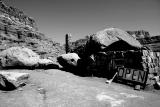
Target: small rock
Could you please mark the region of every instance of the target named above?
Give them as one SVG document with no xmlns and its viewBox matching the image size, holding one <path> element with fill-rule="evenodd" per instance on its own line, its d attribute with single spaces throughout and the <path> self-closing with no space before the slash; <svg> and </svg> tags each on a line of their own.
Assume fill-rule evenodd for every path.
<svg viewBox="0 0 160 107">
<path fill-rule="evenodd" d="M 160 83 L 156 83 L 152 86 L 154 86 L 154 89 L 160 90 Z"/>
<path fill-rule="evenodd" d="M 29 74 L 27 73 L 11 72 L 7 72 L 1 71 L 0 74 L 0 89 L 3 90 L 13 90 L 19 87 L 21 87 L 25 85 L 26 85 L 27 82 L 29 77 Z"/>
<path fill-rule="evenodd" d="M 23 91 L 23 89 L 22 88 L 18 88 L 19 91 Z"/>
<path fill-rule="evenodd" d="M 40 94 L 45 94 L 46 92 L 47 91 L 43 88 L 39 88 L 38 90 Z"/>
<path fill-rule="evenodd" d="M 138 92 L 141 88 L 141 86 L 139 85 L 135 85 L 134 90 L 138 90 Z"/>
<path fill-rule="evenodd" d="M 154 83 L 153 85 L 155 89 L 160 90 L 160 77 L 156 75 L 156 76 L 153 77 Z"/>
<path fill-rule="evenodd" d="M 6 79 L 6 77 L 1 74 L 0 75 L 0 90 L 7 91 L 8 91 L 16 89 L 16 87 Z"/>
<path fill-rule="evenodd" d="M 32 84 L 34 83 L 30 84 L 32 86 L 36 86 L 36 84 Z"/>
</svg>

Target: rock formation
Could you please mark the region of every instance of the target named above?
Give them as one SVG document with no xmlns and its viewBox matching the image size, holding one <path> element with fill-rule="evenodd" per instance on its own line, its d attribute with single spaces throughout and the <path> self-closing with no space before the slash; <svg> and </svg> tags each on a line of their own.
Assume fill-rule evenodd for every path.
<svg viewBox="0 0 160 107">
<path fill-rule="evenodd" d="M 22 11 L 17 8 L 15 8 L 11 6 L 7 6 L 4 2 L 0 1 L 0 17 L 3 22 L 5 22 L 6 25 L 10 25 L 14 26 L 28 30 L 30 30 L 37 31 L 38 29 L 36 25 L 36 23 L 34 19 L 25 15 L 23 11 Z"/>
<path fill-rule="evenodd" d="M 61 65 L 65 68 L 67 69 L 71 69 L 77 67 L 78 65 L 78 60 L 81 58 L 75 53 L 69 53 L 67 54 L 63 54 L 58 57 L 57 58 L 58 61 L 60 65 Z"/>
<path fill-rule="evenodd" d="M 99 68 L 102 69 L 98 71 L 98 66 L 96 64 L 98 63 L 94 61 L 98 58 L 99 55 L 103 60 L 107 57 L 102 57 L 102 56 L 106 56 L 107 50 L 108 51 L 119 51 L 134 50 L 138 50 L 143 47 L 138 40 L 129 34 L 127 32 L 117 28 L 107 28 L 96 33 L 85 39 L 82 39 L 73 43 L 73 45 L 76 44 L 76 45 L 72 47 L 73 52 L 76 52 L 81 58 L 82 59 L 78 60 L 78 69 L 84 69 L 79 72 L 82 73 L 82 71 L 85 71 L 84 74 L 89 75 L 91 74 L 101 76 L 101 74 L 104 74 L 109 75 L 105 73 L 102 71 L 105 71 L 107 67 L 109 68 L 108 66 L 100 67 Z M 111 55 L 110 56 L 108 52 L 107 60 L 109 61 L 105 61 L 105 64 L 109 63 L 108 64 L 108 65 L 112 62 L 110 62 L 111 58 Z M 106 53 L 103 54 L 103 52 L 106 52 Z M 112 54 L 114 53 L 110 53 Z M 62 62 L 64 62 L 63 60 Z M 109 69 L 108 71 L 110 71 Z M 112 74 L 111 72 L 110 74 Z"/>
<path fill-rule="evenodd" d="M 6 5 L 4 2 L 0 1 L 0 51 L 2 51 L 11 47 L 16 46 L 23 46 L 28 48 L 39 54 L 41 57 L 45 58 L 50 57 L 50 59 L 56 57 L 61 54 L 65 52 L 64 51 L 62 47 L 59 43 L 52 41 L 53 40 L 46 37 L 46 36 L 38 31 L 35 20 L 33 18 L 29 17 L 21 11 L 19 9 Z"/>
<path fill-rule="evenodd" d="M 84 53 L 86 56 L 90 56 L 92 54 L 102 51 L 112 50 L 116 51 L 121 50 L 127 50 L 125 49 L 129 50 L 141 48 L 142 46 L 138 40 L 132 36 L 130 35 L 126 32 L 120 29 L 116 28 L 108 28 L 106 29 L 105 29 L 96 33 L 96 34 L 91 35 L 89 40 L 87 42 L 85 46 Z"/>
<path fill-rule="evenodd" d="M 139 39 L 143 38 L 147 38 L 151 36 L 150 35 L 148 31 L 140 30 L 136 31 L 127 31 L 127 33 L 128 33 L 134 37 Z"/>
<path fill-rule="evenodd" d="M 149 36 L 149 33 L 146 31 L 127 31 L 127 32 L 120 29 L 114 28 L 107 28 L 109 29 L 105 29 L 94 34 L 89 36 L 87 36 L 83 39 L 80 39 L 74 42 L 72 42 L 72 46 L 71 48 L 72 52 L 76 52 L 82 58 L 85 53 L 92 54 L 92 51 L 98 52 L 97 51 L 106 49 L 106 47 L 110 47 L 110 50 L 112 46 L 109 46 L 114 43 L 115 44 L 119 42 L 124 45 L 127 45 L 128 47 L 125 46 L 123 47 L 124 49 L 130 47 L 130 48 L 137 47 L 141 47 L 141 38 L 137 40 L 136 40 L 138 37 L 138 35 Z M 137 36 L 134 36 L 135 35 Z M 121 46 L 122 48 L 122 45 Z M 87 51 L 89 52 L 86 52 Z"/>
<path fill-rule="evenodd" d="M 54 64 L 54 62 L 52 60 L 48 59 L 41 59 L 39 55 L 31 50 L 27 48 L 23 47 L 12 47 L 10 48 L 9 48 L 1 52 L 0 53 L 0 67 L 3 68 L 47 68 L 53 66 L 51 67 L 55 67 L 59 65 Z"/>
<path fill-rule="evenodd" d="M 1 71 L 0 74 L 0 90 L 8 91 L 13 90 L 19 87 L 24 85 L 28 82 L 29 74 L 27 73 L 11 72 L 9 72 Z"/>
</svg>

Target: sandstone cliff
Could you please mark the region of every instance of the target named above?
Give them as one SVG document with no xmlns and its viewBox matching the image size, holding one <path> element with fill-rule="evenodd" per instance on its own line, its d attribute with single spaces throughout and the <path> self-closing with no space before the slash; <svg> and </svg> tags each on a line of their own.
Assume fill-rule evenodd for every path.
<svg viewBox="0 0 160 107">
<path fill-rule="evenodd" d="M 140 43 L 146 47 L 147 47 L 153 51 L 156 52 L 160 52 L 160 35 L 155 36 L 151 36 L 148 31 L 140 30 L 136 31 L 127 31 L 130 35 L 134 36 Z"/>
<path fill-rule="evenodd" d="M 150 37 L 150 35 L 148 31 L 140 30 L 136 31 L 127 31 L 127 33 L 128 33 L 136 38 L 142 39 L 140 38 L 146 38 Z"/>
<path fill-rule="evenodd" d="M 61 47 L 59 43 L 55 42 L 48 38 L 43 34 L 39 32 L 34 19 L 30 17 L 25 14 L 20 10 L 11 6 L 6 5 L 4 2 L 0 1 L 0 51 L 1 51 L 10 47 L 17 46 L 24 46 L 31 49 L 37 53 L 41 55 L 41 57 L 55 57 L 63 53 L 64 53 L 64 51 L 62 47 Z"/>
</svg>

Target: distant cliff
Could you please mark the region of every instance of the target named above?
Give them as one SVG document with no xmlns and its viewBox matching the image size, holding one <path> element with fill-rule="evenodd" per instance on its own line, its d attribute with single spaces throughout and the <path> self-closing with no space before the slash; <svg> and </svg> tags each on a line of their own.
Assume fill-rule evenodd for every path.
<svg viewBox="0 0 160 107">
<path fill-rule="evenodd" d="M 142 38 L 146 38 L 150 37 L 150 35 L 148 31 L 140 30 L 136 31 L 128 31 L 126 32 L 133 36 L 139 39 Z"/>
<path fill-rule="evenodd" d="M 0 2 L 0 14 L 1 20 L 5 21 L 5 24 L 8 25 L 19 25 L 16 27 L 21 27 L 23 28 L 24 26 L 24 30 L 26 27 L 26 29 L 37 30 L 37 28 L 35 20 L 33 18 L 29 17 L 23 13 L 24 12 L 20 10 L 11 6 L 7 6 L 6 4 L 1 1 Z"/>
<path fill-rule="evenodd" d="M 127 31 L 130 35 L 134 36 L 141 44 L 147 47 L 153 51 L 158 52 L 160 52 L 160 35 L 152 36 L 150 35 L 148 31 L 140 30 L 138 31 Z"/>
<path fill-rule="evenodd" d="M 158 36 L 152 36 L 152 37 L 137 39 L 141 42 L 140 43 L 147 47 L 153 51 L 158 52 L 160 52 L 160 35 L 156 35 Z"/>
<path fill-rule="evenodd" d="M 41 55 L 43 57 L 55 57 L 59 55 L 60 54 L 64 53 L 64 51 L 60 44 L 54 41 L 52 41 L 52 39 L 47 38 L 45 35 L 39 32 L 34 19 L 30 17 L 25 14 L 20 10 L 16 8 L 6 5 L 4 2 L 0 1 L 0 51 L 1 51 L 10 47 L 15 46 L 24 46 L 29 48 Z"/>
</svg>

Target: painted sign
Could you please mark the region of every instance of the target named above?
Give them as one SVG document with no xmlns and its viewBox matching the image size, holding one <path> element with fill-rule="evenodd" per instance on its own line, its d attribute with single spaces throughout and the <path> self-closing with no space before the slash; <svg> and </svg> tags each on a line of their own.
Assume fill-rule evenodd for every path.
<svg viewBox="0 0 160 107">
<path fill-rule="evenodd" d="M 130 68 L 118 67 L 118 75 L 117 73 L 118 78 L 124 79 L 125 80 L 129 80 L 133 82 L 136 82 L 144 84 L 146 81 L 147 72 L 145 71 L 133 69 Z"/>
</svg>

